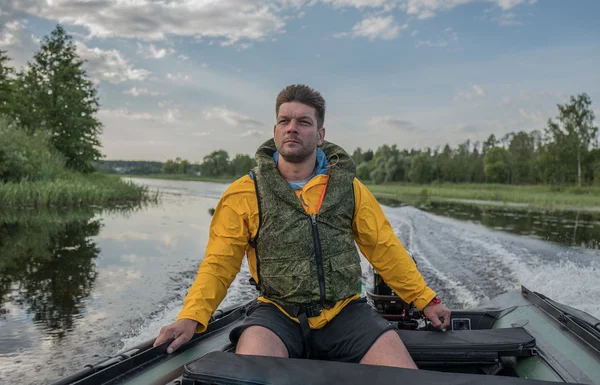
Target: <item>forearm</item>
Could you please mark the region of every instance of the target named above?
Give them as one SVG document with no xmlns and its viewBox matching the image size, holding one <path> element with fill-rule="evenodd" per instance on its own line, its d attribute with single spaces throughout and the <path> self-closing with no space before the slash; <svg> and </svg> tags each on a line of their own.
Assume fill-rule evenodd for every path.
<svg viewBox="0 0 600 385">
<path fill-rule="evenodd" d="M 183 307 L 178 316 L 177 320 L 184 318 L 191 319 L 199 322 L 197 332 L 203 332 L 206 328 L 211 317 L 225 297 L 228 289 L 240 268 L 242 262 L 232 261 L 226 265 L 229 268 L 224 269 L 224 264 L 215 256 L 208 256 L 202 263 L 198 271 L 197 275 L 184 300 Z"/>
<path fill-rule="evenodd" d="M 416 265 L 396 235 L 379 204 L 365 186 L 357 182 L 355 192 L 357 209 L 354 224 L 355 239 L 362 253 L 395 293 L 408 303 L 412 303 L 420 310 L 435 297 L 436 293 L 427 286 L 423 277 L 417 269 Z"/>
</svg>

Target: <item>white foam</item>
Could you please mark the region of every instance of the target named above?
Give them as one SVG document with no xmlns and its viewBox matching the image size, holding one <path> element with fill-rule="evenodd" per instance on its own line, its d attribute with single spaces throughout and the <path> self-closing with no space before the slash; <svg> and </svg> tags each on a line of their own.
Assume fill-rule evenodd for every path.
<svg viewBox="0 0 600 385">
<path fill-rule="evenodd" d="M 569 260 L 556 263 L 542 264 L 533 268 L 523 270 L 518 272 L 520 280 L 528 289 L 539 292 L 560 303 L 570 306 L 588 313 L 593 316 L 600 319 L 600 264 L 594 262 L 589 266 L 581 266 Z"/>
</svg>

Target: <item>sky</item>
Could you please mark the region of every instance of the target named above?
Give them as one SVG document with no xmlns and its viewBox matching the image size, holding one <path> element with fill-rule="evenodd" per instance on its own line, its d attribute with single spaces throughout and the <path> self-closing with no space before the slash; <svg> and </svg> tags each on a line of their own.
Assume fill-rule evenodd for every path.
<svg viewBox="0 0 600 385">
<path fill-rule="evenodd" d="M 351 152 L 358 147 L 375 150 L 384 143 L 410 149 L 483 141 L 492 133 L 499 137 L 509 132 L 543 130 L 549 118 L 557 117 L 557 104 L 567 103 L 570 97 L 586 92 L 591 98 L 598 126 L 600 111 L 600 27 L 596 17 L 600 12 L 600 0 L 159 0 L 0 0 L 0 49 L 7 50 L 14 67 L 25 66 L 39 47 L 40 40 L 60 23 L 73 38 L 89 76 L 95 81 L 101 106 L 97 118 L 103 123 L 102 152 L 107 159 L 163 161 L 180 157 L 197 163 L 214 150 L 224 149 L 233 157 L 237 153 L 253 155 L 259 145 L 273 136 L 276 94 L 289 84 L 303 83 L 321 92 L 326 101 L 326 138 Z"/>
</svg>

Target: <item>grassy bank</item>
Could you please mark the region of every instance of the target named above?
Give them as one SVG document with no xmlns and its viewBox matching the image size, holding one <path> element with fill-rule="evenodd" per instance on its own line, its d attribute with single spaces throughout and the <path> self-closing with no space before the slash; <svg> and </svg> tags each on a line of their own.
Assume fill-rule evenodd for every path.
<svg viewBox="0 0 600 385">
<path fill-rule="evenodd" d="M 76 173 L 66 173 L 59 178 L 52 180 L 45 180 L 12 182 L 0 183 L 0 208 L 7 208 L 80 206 L 91 205 L 121 205 L 126 206 L 147 203 L 154 203 L 158 201 L 158 192 L 150 191 L 147 187 L 139 185 L 110 176 L 98 174 L 85 175 Z"/>
<path fill-rule="evenodd" d="M 51 133 L 42 130 L 31 133 L 16 126 L 8 118 L 0 116 L 0 208 L 53 207 L 97 205 L 102 206 L 133 206 L 157 201 L 158 193 L 149 191 L 146 187 L 122 180 L 118 177 L 96 173 L 88 174 L 67 167 L 66 157 L 51 144 Z"/>
<path fill-rule="evenodd" d="M 600 209 L 600 187 L 587 187 L 579 188 L 572 186 L 546 186 L 542 185 L 526 186 L 521 186 L 490 184 L 441 184 L 421 185 L 399 184 L 386 184 L 382 185 L 366 184 L 376 197 L 412 201 L 426 200 L 433 201 L 445 201 L 458 200 L 466 203 L 479 204 L 500 204 L 525 206 L 534 208 L 557 209 Z"/>
</svg>

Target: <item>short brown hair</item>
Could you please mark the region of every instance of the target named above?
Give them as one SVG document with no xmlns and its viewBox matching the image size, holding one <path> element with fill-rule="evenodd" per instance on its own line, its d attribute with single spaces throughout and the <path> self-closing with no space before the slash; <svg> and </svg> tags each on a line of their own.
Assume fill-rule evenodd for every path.
<svg viewBox="0 0 600 385">
<path fill-rule="evenodd" d="M 324 124 L 325 114 L 325 100 L 319 92 L 305 85 L 297 84 L 293 85 L 290 85 L 283 89 L 278 95 L 276 101 L 276 116 L 278 116 L 279 108 L 283 103 L 296 101 L 309 106 L 315 108 L 317 121 L 317 128 L 322 128 Z"/>
</svg>

